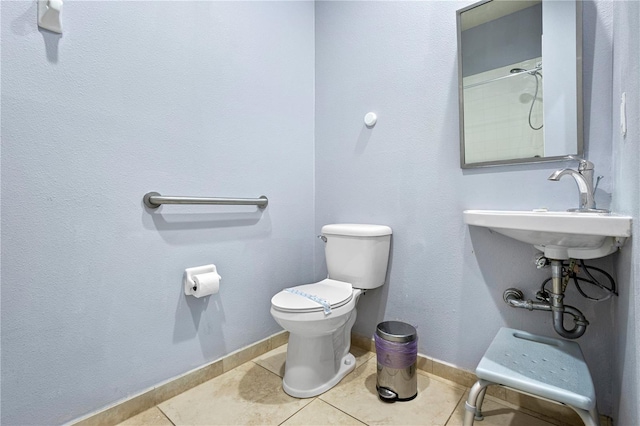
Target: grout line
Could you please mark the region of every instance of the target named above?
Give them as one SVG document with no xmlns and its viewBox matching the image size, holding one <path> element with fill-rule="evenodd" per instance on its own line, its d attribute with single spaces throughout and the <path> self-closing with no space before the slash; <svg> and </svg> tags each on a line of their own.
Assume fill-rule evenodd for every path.
<svg viewBox="0 0 640 426">
<path fill-rule="evenodd" d="M 305 408 L 309 406 L 311 403 L 317 399 L 317 397 L 313 397 L 307 404 L 303 405 L 303 406 L 281 422 L 281 423 L 278 424 L 281 425 L 288 421 L 290 419 Z"/>
<path fill-rule="evenodd" d="M 368 364 L 368 363 L 373 361 L 374 357 L 370 357 L 359 366 L 357 366 L 351 374 L 353 374 L 355 371 L 360 369 Z M 375 361 L 377 362 L 377 358 Z"/>
<path fill-rule="evenodd" d="M 368 425 L 368 423 L 367 423 L 361 419 L 358 418 L 352 415 L 333 405 L 329 402 L 321 398 L 321 395 L 317 397 L 321 402 L 325 403 L 335 409 L 356 420 L 357 421 L 366 425 Z"/>
<path fill-rule="evenodd" d="M 463 392 L 463 393 L 455 405 L 453 410 L 450 414 L 445 423 L 444 426 L 448 426 L 447 425 L 456 411 L 460 403 L 465 397 L 470 388 L 466 388 L 465 392 Z"/>
<path fill-rule="evenodd" d="M 332 404 L 328 401 L 323 399 L 322 396 L 326 394 L 326 392 L 322 394 L 317 396 L 318 399 L 323 402 L 327 404 L 337 410 L 354 419 L 359 422 L 364 424 L 365 425 L 369 425 L 365 421 L 354 416 L 348 413 Z M 369 359 L 368 359 L 350 373 L 348 374 L 355 374 L 357 370 L 367 367 L 365 366 L 370 362 L 373 357 L 369 357 Z M 337 383 L 336 387 L 339 385 Z"/>
<path fill-rule="evenodd" d="M 292 414 L 281 422 L 281 423 L 278 424 L 281 425 L 297 414 L 299 412 L 313 402 L 318 397 L 313 397 L 312 399 L 311 397 L 309 402 L 305 404 Z M 254 364 L 260 367 L 279 378 L 281 382 L 282 381 L 282 377 L 278 374 L 275 373 L 269 369 L 257 363 L 255 359 L 250 361 L 254 363 Z M 301 400 L 304 398 L 298 398 L 297 399 Z"/>
<path fill-rule="evenodd" d="M 254 360 L 249 361 L 251 362 L 267 371 L 272 374 L 276 376 L 282 380 L 283 378 L 279 374 L 275 373 L 266 367 L 258 363 Z M 235 368 L 231 370 L 228 371 L 232 371 L 236 369 Z"/>
<path fill-rule="evenodd" d="M 305 404 L 292 414 L 281 422 L 281 423 L 278 424 L 281 425 L 297 414 L 299 412 L 313 402 L 318 397 L 313 397 L 312 399 L 311 397 L 309 402 Z M 249 362 L 251 362 L 263 369 L 279 378 L 282 382 L 282 377 L 265 367 L 255 362 L 255 357 L 254 359 Z M 233 371 L 235 369 L 233 369 L 229 371 Z M 297 398 L 301 400 L 303 399 L 301 398 Z"/>
<path fill-rule="evenodd" d="M 174 426 L 176 426 L 176 425 L 167 414 L 163 411 L 159 405 L 154 406 L 159 410 L 168 421 Z"/>
</svg>

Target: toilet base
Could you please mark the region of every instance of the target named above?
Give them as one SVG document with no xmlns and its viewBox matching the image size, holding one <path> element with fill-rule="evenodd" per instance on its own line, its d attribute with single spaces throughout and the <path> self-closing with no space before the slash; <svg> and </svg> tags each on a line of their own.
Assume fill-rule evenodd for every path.
<svg viewBox="0 0 640 426">
<path fill-rule="evenodd" d="M 349 302 L 342 306 L 333 309 L 329 315 L 323 313 L 323 311 L 304 313 L 292 313 L 278 311 L 272 307 L 271 313 L 276 321 L 285 329 L 289 331 L 289 336 L 283 381 L 283 390 L 291 396 L 299 398 L 307 398 L 319 395 L 335 386 L 344 377 L 355 369 L 356 362 L 354 356 L 349 353 L 351 342 L 351 330 L 356 319 L 357 313 L 355 306 L 362 292 L 358 289 L 353 289 L 353 296 Z"/>
<path fill-rule="evenodd" d="M 348 374 L 354 370 L 356 366 L 355 356 L 348 352 L 347 355 L 342 358 L 339 368 L 335 376 L 328 381 L 313 389 L 300 390 L 292 387 L 287 384 L 287 379 L 286 374 L 283 380 L 283 389 L 290 396 L 298 398 L 310 398 L 322 394 L 336 385 Z"/>
</svg>

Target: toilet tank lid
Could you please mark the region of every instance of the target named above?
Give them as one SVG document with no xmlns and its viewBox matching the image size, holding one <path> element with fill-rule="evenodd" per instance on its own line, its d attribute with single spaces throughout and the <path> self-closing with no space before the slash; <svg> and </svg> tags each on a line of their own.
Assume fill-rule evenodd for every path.
<svg viewBox="0 0 640 426">
<path fill-rule="evenodd" d="M 376 236 L 392 235 L 392 229 L 388 226 L 384 225 L 364 224 L 330 224 L 322 227 L 322 234 L 369 237 Z"/>
</svg>

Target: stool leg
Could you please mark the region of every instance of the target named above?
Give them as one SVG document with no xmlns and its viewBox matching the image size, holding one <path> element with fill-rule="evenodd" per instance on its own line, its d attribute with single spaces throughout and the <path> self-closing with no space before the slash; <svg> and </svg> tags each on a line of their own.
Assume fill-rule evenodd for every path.
<svg viewBox="0 0 640 426">
<path fill-rule="evenodd" d="M 594 408 L 588 411 L 574 407 L 571 407 L 580 417 L 583 422 L 584 422 L 585 426 L 600 426 L 599 415 L 596 408 Z"/>
<path fill-rule="evenodd" d="M 486 387 L 493 383 L 480 379 L 474 384 L 470 390 L 468 398 L 465 404 L 465 415 L 463 423 L 463 426 L 472 426 L 474 421 L 474 417 L 479 420 L 483 419 L 480 409 L 486 391 Z"/>
<path fill-rule="evenodd" d="M 478 396 L 476 404 L 475 420 L 479 421 L 483 421 L 484 417 L 482 413 L 482 406 L 486 392 L 488 386 L 483 388 L 482 389 Z"/>
</svg>

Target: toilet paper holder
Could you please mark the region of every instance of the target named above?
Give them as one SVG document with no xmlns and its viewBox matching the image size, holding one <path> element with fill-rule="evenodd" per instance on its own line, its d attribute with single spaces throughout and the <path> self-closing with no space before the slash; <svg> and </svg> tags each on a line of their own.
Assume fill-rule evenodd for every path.
<svg viewBox="0 0 640 426">
<path fill-rule="evenodd" d="M 184 289 L 185 295 L 193 295 L 195 290 L 197 290 L 197 285 L 193 277 L 196 275 L 214 272 L 217 273 L 217 269 L 215 265 L 209 264 L 210 265 L 197 266 L 199 267 L 186 268 L 184 272 L 183 279 Z"/>
</svg>

